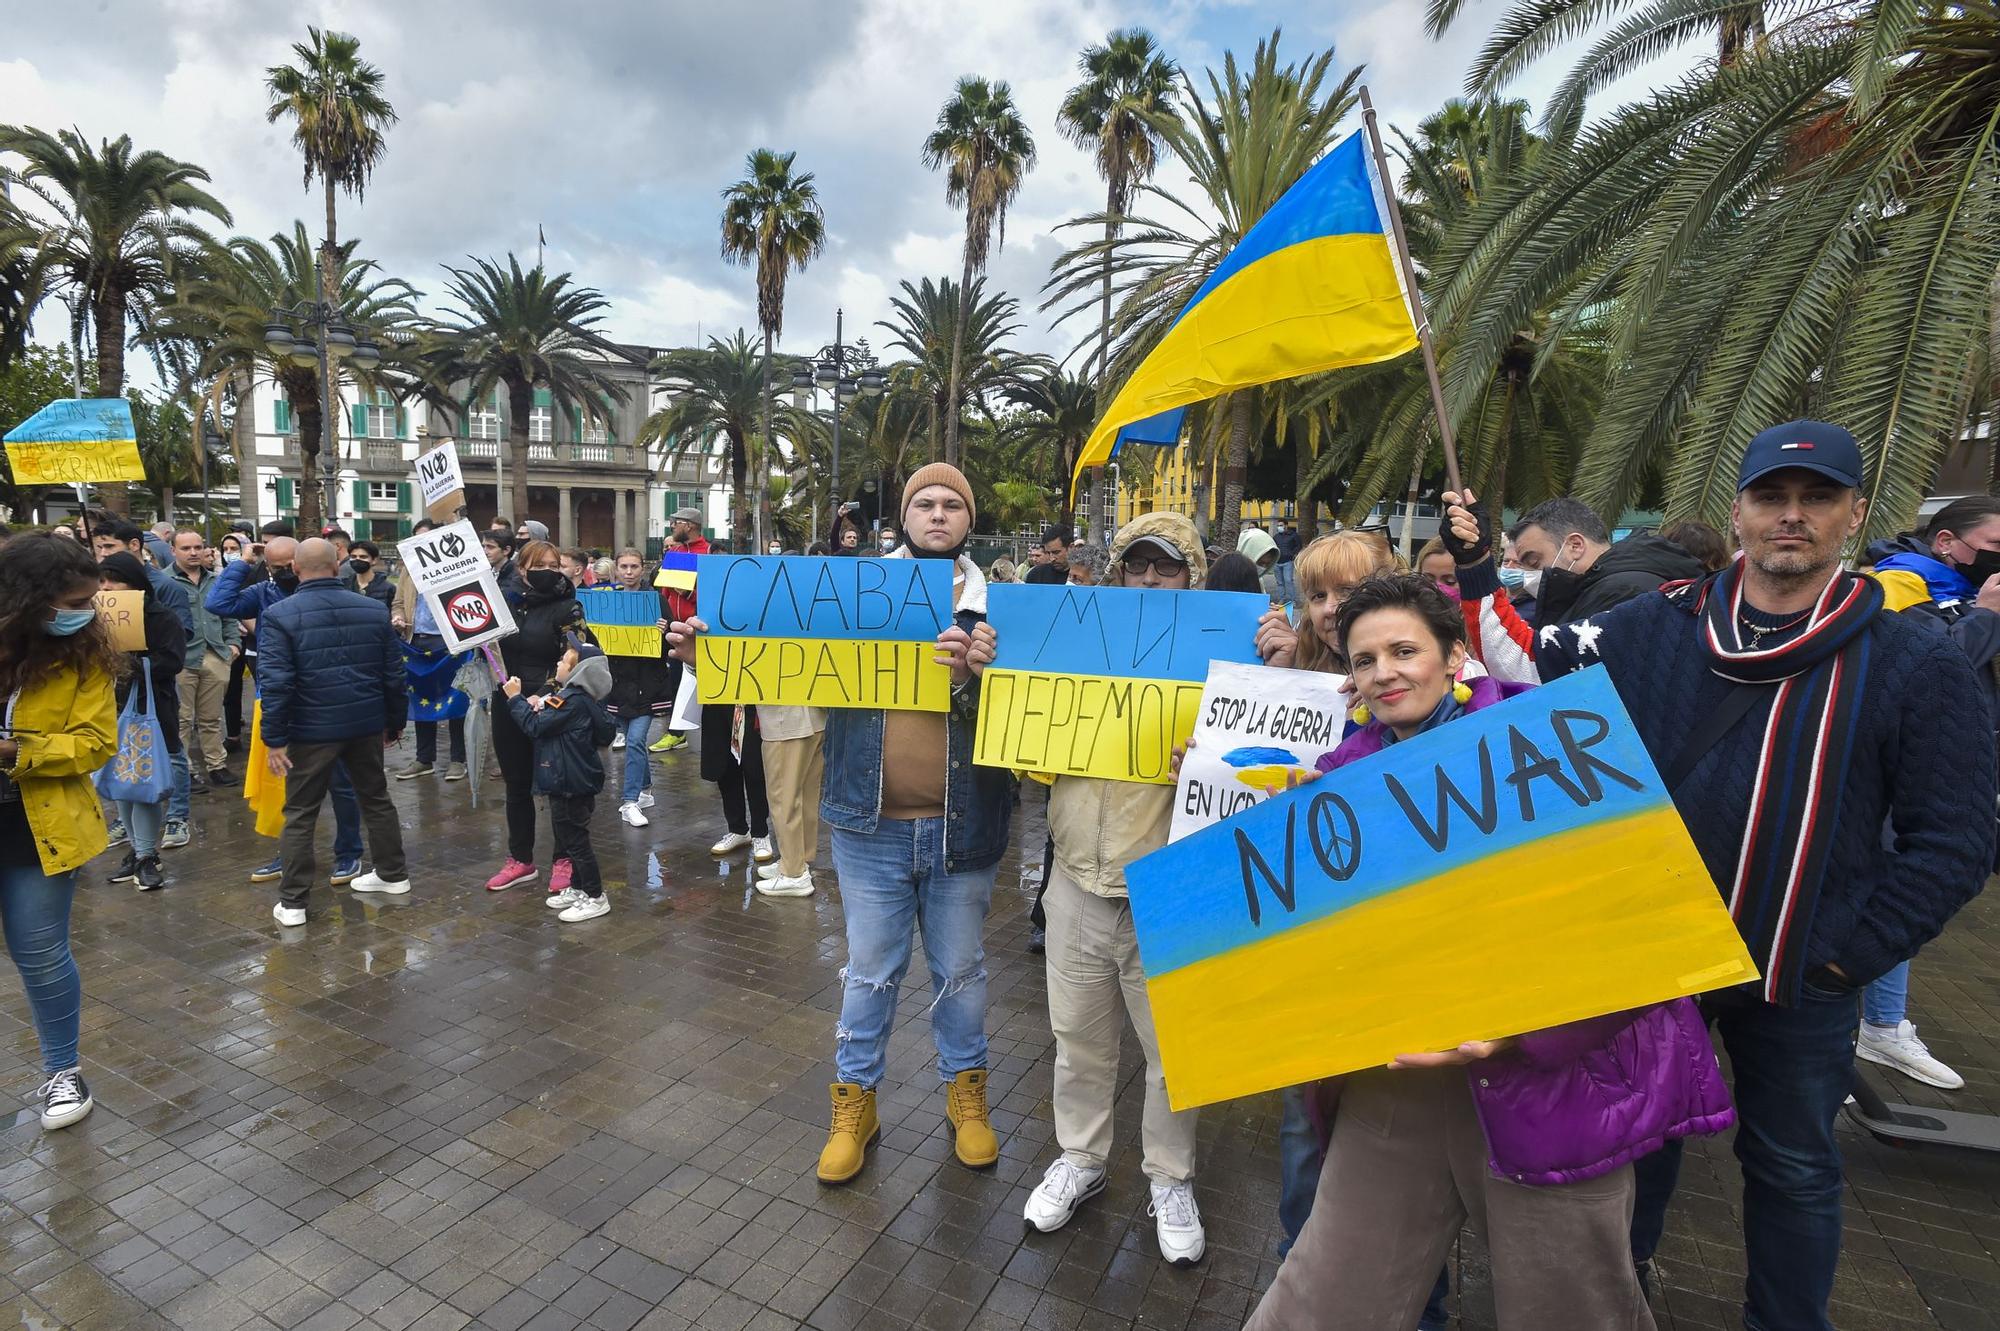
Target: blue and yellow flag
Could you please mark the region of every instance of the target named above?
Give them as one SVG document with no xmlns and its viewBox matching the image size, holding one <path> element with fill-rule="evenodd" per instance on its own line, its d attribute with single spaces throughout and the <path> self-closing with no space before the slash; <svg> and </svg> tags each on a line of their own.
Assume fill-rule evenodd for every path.
<svg viewBox="0 0 2000 1331">
<path fill-rule="evenodd" d="M 1172 444 L 1178 437 L 1181 408 L 1231 390 L 1323 371 L 1391 359 L 1418 346 L 1417 333 L 1391 238 L 1386 198 L 1374 171 L 1365 133 L 1359 130 L 1342 141 L 1296 182 L 1225 257 L 1117 394 L 1080 457 L 1076 475 L 1107 462 L 1124 442 Z"/>
</svg>

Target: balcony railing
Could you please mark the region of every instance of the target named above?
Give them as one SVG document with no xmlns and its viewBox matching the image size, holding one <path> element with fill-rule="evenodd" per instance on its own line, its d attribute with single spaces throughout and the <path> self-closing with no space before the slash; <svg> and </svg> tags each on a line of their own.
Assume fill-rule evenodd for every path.
<svg viewBox="0 0 2000 1331">
<path fill-rule="evenodd" d="M 642 467 L 648 465 L 645 451 L 628 444 L 563 442 L 551 443 L 531 442 L 529 446 L 529 463 L 549 465 Z M 492 461 L 507 441 L 462 437 L 456 440 L 461 459 L 467 461 Z"/>
</svg>

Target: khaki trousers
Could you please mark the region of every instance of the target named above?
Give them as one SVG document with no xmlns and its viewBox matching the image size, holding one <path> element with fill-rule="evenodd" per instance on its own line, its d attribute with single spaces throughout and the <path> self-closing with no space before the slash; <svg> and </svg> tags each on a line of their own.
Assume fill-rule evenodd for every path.
<svg viewBox="0 0 2000 1331">
<path fill-rule="evenodd" d="M 195 771 L 204 773 L 223 768 L 227 760 L 223 732 L 223 706 L 229 683 L 230 660 L 226 648 L 221 651 L 205 650 L 200 665 L 182 670 L 178 677 L 182 747 Z"/>
<path fill-rule="evenodd" d="M 1128 899 L 1090 894 L 1057 865 L 1051 867 L 1043 903 L 1047 919 L 1045 953 L 1049 1011 L 1056 1042 L 1053 1109 L 1056 1139 L 1072 1165 L 1099 1170 L 1107 1164 L 1113 1144 L 1113 1107 L 1125 1018 L 1129 1017 L 1145 1059 L 1141 1131 L 1143 1172 L 1154 1182 L 1169 1183 L 1192 1179 L 1195 1168 L 1197 1110 L 1171 1111 Z"/>
<path fill-rule="evenodd" d="M 823 731 L 798 740 L 763 740 L 761 745 L 765 789 L 770 811 L 770 829 L 776 838 L 782 872 L 789 878 L 805 874 L 809 862 L 815 857 L 820 837 L 819 805 L 824 767 Z"/>
<path fill-rule="evenodd" d="M 1655 1324 L 1635 1276 L 1628 1238 L 1635 1188 L 1630 1165 L 1586 1182 L 1535 1188 L 1494 1177 L 1465 1068 L 1369 1070 L 1346 1077 L 1310 1218 L 1244 1331 L 1408 1331 L 1415 1326 L 1450 1243 L 1467 1218 L 1486 1236 L 1499 1331 L 1651 1331 Z"/>
</svg>

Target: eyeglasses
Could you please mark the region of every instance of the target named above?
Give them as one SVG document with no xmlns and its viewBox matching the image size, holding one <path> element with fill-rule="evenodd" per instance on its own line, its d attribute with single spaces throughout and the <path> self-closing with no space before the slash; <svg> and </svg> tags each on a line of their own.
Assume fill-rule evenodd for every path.
<svg viewBox="0 0 2000 1331">
<path fill-rule="evenodd" d="M 1168 556 L 1150 556 L 1143 554 L 1128 554 L 1123 559 L 1122 566 L 1125 573 L 1131 576 L 1143 576 L 1149 567 L 1161 578 L 1172 578 L 1187 573 L 1189 566 L 1186 561 Z"/>
</svg>

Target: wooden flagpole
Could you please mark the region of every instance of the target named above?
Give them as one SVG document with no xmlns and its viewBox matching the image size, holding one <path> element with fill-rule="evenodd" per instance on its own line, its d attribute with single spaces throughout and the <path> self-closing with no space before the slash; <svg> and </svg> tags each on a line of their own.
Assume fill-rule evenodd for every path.
<svg viewBox="0 0 2000 1331">
<path fill-rule="evenodd" d="M 1366 85 L 1359 90 L 1364 123 L 1390 223 L 1395 257 L 1400 266 L 1430 388 L 1435 418 L 1442 443 L 1449 489 L 1464 494 L 1453 432 L 1449 421 L 1428 318 L 1424 309 L 1400 211 L 1400 206 L 1377 125 L 1377 116 Z"/>
</svg>

